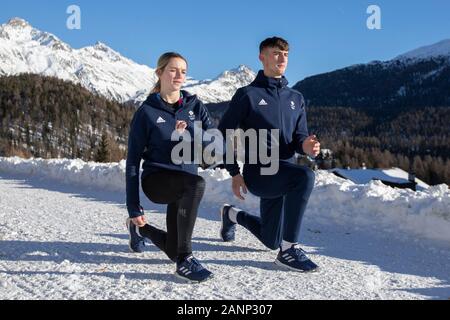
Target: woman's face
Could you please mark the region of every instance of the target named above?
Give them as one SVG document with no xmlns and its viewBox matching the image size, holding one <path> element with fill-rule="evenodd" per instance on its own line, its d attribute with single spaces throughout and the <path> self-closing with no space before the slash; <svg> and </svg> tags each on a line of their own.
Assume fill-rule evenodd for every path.
<svg viewBox="0 0 450 320">
<path fill-rule="evenodd" d="M 187 70 L 187 64 L 183 59 L 179 58 L 172 58 L 161 74 L 158 74 L 160 78 L 161 84 L 161 91 L 170 92 L 175 91 L 179 91 L 184 83 L 185 83 Z"/>
</svg>

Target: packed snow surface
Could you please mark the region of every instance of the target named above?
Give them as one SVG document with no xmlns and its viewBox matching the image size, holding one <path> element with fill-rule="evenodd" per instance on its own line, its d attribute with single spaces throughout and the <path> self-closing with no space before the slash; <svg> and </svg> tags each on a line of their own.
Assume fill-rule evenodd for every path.
<svg viewBox="0 0 450 320">
<path fill-rule="evenodd" d="M 238 226 L 236 242 L 224 244 L 219 237 L 220 221 L 218 211 L 223 202 L 232 203 L 256 215 L 259 209 L 259 199 L 248 193 L 245 201 L 238 201 L 232 195 L 229 175 L 223 170 L 201 170 L 200 175 L 206 180 L 207 190 L 202 203 L 194 232 L 193 247 L 195 256 L 215 274 L 214 280 L 195 285 L 185 284 L 173 275 L 175 266 L 150 242 L 143 254 L 129 253 L 125 223 L 125 162 L 104 164 L 62 159 L 52 160 L 9 158 L 0 158 L 0 299 L 446 299 L 450 298 L 450 192 L 447 185 L 433 186 L 417 193 L 407 189 L 395 189 L 374 181 L 364 185 L 355 184 L 325 171 L 316 172 L 316 184 L 303 222 L 300 242 L 312 260 L 320 266 L 320 271 L 312 274 L 302 274 L 282 269 L 273 263 L 277 253 L 267 249 L 243 228 Z M 141 199 L 150 223 L 165 228 L 165 206 L 151 204 L 141 193 Z"/>
</svg>

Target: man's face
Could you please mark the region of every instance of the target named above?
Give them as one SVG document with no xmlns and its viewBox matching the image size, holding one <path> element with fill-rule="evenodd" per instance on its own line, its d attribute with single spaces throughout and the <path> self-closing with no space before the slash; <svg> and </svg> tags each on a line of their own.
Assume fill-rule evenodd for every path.
<svg viewBox="0 0 450 320">
<path fill-rule="evenodd" d="M 263 64 L 264 68 L 265 74 L 270 77 L 280 77 L 285 74 L 288 63 L 288 58 L 289 52 L 281 49 L 277 47 L 268 47 L 263 50 L 259 57 L 259 58 Z"/>
</svg>

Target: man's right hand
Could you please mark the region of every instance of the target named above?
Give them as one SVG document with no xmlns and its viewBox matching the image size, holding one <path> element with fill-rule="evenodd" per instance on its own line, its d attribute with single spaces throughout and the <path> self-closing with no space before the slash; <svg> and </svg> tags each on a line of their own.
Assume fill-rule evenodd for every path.
<svg viewBox="0 0 450 320">
<path fill-rule="evenodd" d="M 179 134 L 183 134 L 185 130 L 187 127 L 187 123 L 184 121 L 176 121 L 176 125 L 175 129 L 177 130 Z"/>
<path fill-rule="evenodd" d="M 241 194 L 241 187 L 244 194 L 247 194 L 247 188 L 243 177 L 240 173 L 232 178 L 232 189 L 235 196 L 241 200 L 245 200 L 245 199 Z"/>
<path fill-rule="evenodd" d="M 144 215 L 134 218 L 131 219 L 133 224 L 139 227 L 141 227 L 145 226 L 147 222 L 146 223 L 146 219 Z"/>
</svg>

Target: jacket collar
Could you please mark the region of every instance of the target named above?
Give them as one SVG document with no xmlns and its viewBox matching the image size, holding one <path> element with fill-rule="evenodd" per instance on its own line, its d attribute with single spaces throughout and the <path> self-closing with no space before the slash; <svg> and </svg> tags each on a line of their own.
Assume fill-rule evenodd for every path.
<svg viewBox="0 0 450 320">
<path fill-rule="evenodd" d="M 256 79 L 254 80 L 253 84 L 260 87 L 273 88 L 282 88 L 287 87 L 288 83 L 289 83 L 287 79 L 283 76 L 280 78 L 270 78 L 266 76 L 265 75 L 263 70 L 260 70 L 257 75 Z"/>
<path fill-rule="evenodd" d="M 187 91 L 181 90 L 182 97 L 179 102 L 179 106 L 176 111 L 172 109 L 166 106 L 166 105 L 159 95 L 159 93 L 156 93 L 150 94 L 144 103 L 153 107 L 161 109 L 168 111 L 172 113 L 176 112 L 183 108 L 188 107 L 197 101 L 197 97 L 198 96 L 189 94 Z"/>
</svg>

